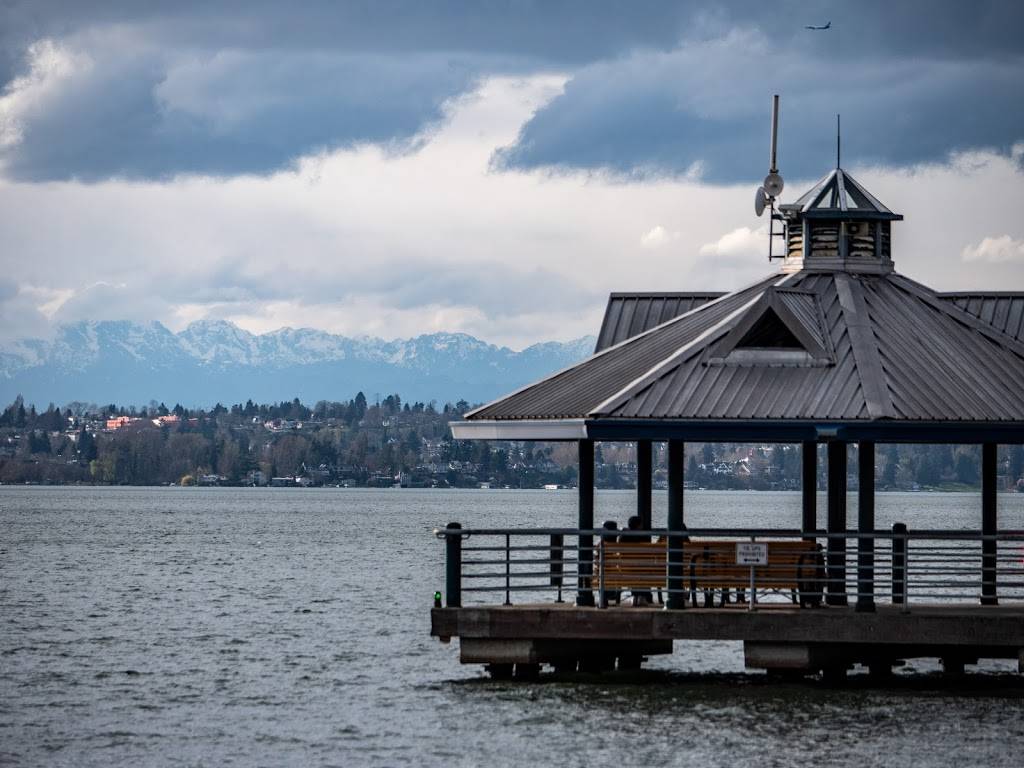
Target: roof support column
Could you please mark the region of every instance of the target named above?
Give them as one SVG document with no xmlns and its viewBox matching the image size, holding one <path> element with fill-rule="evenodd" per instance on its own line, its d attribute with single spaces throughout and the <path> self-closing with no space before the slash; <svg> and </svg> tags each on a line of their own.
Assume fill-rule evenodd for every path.
<svg viewBox="0 0 1024 768">
<path fill-rule="evenodd" d="M 982 534 L 986 537 L 996 535 L 998 530 L 997 511 L 997 443 L 983 443 L 982 448 Z M 982 591 L 981 604 L 986 605 L 997 605 L 997 540 L 984 538 L 982 542 Z"/>
<path fill-rule="evenodd" d="M 667 526 L 670 532 L 682 532 L 684 528 L 684 490 L 685 442 L 671 439 L 668 443 L 668 505 Z M 666 609 L 679 609 L 685 607 L 684 579 L 684 556 L 683 549 L 686 538 L 682 535 L 669 535 L 667 563 L 667 583 L 668 593 Z"/>
<path fill-rule="evenodd" d="M 811 534 L 817 530 L 817 512 L 816 508 L 817 496 L 817 443 L 813 441 L 803 441 L 802 446 L 802 516 L 801 529 L 804 534 Z"/>
<path fill-rule="evenodd" d="M 578 443 L 578 528 L 584 530 L 594 528 L 594 441 L 581 439 Z M 578 585 L 577 606 L 591 606 L 595 605 L 591 582 L 593 571 L 593 536 L 580 534 L 578 544 Z"/>
<path fill-rule="evenodd" d="M 638 440 L 636 445 L 637 459 L 636 463 L 637 467 L 637 515 L 642 519 L 642 528 L 649 531 L 652 527 L 652 442 L 648 440 Z"/>
<path fill-rule="evenodd" d="M 826 604 L 831 605 L 848 605 L 845 586 L 846 570 L 846 539 L 841 535 L 846 533 L 847 521 L 846 499 L 847 489 L 847 443 L 840 441 L 833 441 L 827 443 L 828 469 L 828 480 L 827 497 L 828 501 L 827 532 L 831 535 L 827 543 L 827 591 Z"/>
<path fill-rule="evenodd" d="M 874 592 L 874 579 L 875 561 L 874 557 L 875 503 L 875 443 L 861 440 L 858 447 L 858 535 L 857 554 L 858 566 L 856 612 L 871 612 L 875 611 Z"/>
</svg>

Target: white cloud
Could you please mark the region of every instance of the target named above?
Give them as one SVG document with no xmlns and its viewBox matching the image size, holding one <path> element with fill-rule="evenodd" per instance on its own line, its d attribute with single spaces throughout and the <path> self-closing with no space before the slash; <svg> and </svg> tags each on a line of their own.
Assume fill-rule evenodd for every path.
<svg viewBox="0 0 1024 768">
<path fill-rule="evenodd" d="M 699 250 L 700 255 L 719 257 L 735 260 L 748 258 L 752 260 L 757 257 L 767 255 L 768 231 L 766 227 L 761 227 L 754 229 L 744 226 L 735 229 L 723 235 L 715 241 L 702 245 Z"/>
<path fill-rule="evenodd" d="M 40 307 L 40 302 L 48 292 L 37 290 L 30 286 L 20 286 L 9 280 L 0 277 L 0 342 L 8 342 L 27 337 L 47 337 L 50 332 L 49 320 Z"/>
<path fill-rule="evenodd" d="M 46 108 L 57 96 L 62 87 L 77 73 L 88 70 L 92 64 L 87 56 L 76 54 L 52 40 L 44 39 L 32 44 L 27 50 L 28 73 L 11 81 L 0 97 L 0 147 L 8 147 L 18 144 L 23 139 L 23 123 L 34 114 Z"/>
<path fill-rule="evenodd" d="M 971 262 L 983 262 L 1000 263 L 1020 261 L 1024 263 L 1024 239 L 1019 240 L 1012 238 L 1007 234 L 1000 237 L 985 237 L 980 242 L 965 247 L 961 254 L 964 261 Z"/>
<path fill-rule="evenodd" d="M 671 232 L 667 230 L 661 225 L 657 225 L 640 236 L 640 244 L 646 248 L 659 248 L 671 242 L 679 239 L 681 233 L 675 231 Z"/>
</svg>

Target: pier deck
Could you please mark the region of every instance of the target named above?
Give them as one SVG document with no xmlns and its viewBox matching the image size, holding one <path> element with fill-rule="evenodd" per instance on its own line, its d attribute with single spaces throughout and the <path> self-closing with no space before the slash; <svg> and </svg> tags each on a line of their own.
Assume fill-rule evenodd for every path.
<svg viewBox="0 0 1024 768">
<path fill-rule="evenodd" d="M 1024 664 L 1024 606 L 988 606 L 965 604 L 917 605 L 908 613 L 897 606 L 879 605 L 874 613 L 859 613 L 845 606 L 810 609 L 764 604 L 752 612 L 741 606 L 666 610 L 656 607 L 615 607 L 604 609 L 551 603 L 433 609 L 431 619 L 431 634 L 440 638 L 460 637 L 460 659 L 465 663 L 504 664 L 556 664 L 595 655 L 604 658 L 671 653 L 673 640 L 743 640 L 747 667 L 815 671 L 857 663 L 881 665 L 908 658 L 935 657 L 961 667 L 983 658 L 1013 658 Z"/>
</svg>

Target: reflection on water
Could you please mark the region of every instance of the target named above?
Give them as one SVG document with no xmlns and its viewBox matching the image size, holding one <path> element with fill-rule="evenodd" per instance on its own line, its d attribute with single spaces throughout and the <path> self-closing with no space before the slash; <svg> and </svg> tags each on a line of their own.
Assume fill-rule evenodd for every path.
<svg viewBox="0 0 1024 768">
<path fill-rule="evenodd" d="M 508 684 L 485 681 L 477 668 L 458 665 L 455 644 L 444 647 L 428 636 L 432 592 L 443 584 L 443 546 L 428 535 L 433 527 L 455 519 L 468 526 L 573 525 L 576 496 L 566 492 L 236 489 L 4 488 L 0 488 L 0 763 L 53 765 L 170 764 L 363 765 L 597 764 L 794 765 L 803 760 L 842 765 L 1016 765 L 1024 742 L 1024 690 L 1011 665 L 993 662 L 964 686 L 950 691 L 928 662 L 913 662 L 914 677 L 901 674 L 891 688 L 768 684 L 762 675 L 744 674 L 739 643 L 680 643 L 672 657 L 655 659 L 642 677 Z M 687 493 L 689 526 L 798 526 L 800 495 L 754 493 Z M 973 495 L 881 494 L 877 513 L 880 527 L 898 519 L 913 526 L 976 527 L 981 503 Z M 596 519 L 624 519 L 632 512 L 632 493 L 598 493 Z M 1024 496 L 1000 496 L 1000 526 L 1024 529 Z"/>
</svg>

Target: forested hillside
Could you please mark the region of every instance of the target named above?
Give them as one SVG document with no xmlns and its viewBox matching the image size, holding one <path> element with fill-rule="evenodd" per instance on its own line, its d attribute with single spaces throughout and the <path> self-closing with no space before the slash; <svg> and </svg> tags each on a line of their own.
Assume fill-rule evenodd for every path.
<svg viewBox="0 0 1024 768">
<path fill-rule="evenodd" d="M 187 484 L 228 485 L 329 485 L 443 487 L 537 487 L 574 483 L 576 455 L 573 443 L 453 441 L 448 424 L 470 409 L 470 403 L 405 403 L 397 393 L 372 403 L 361 393 L 349 401 L 304 404 L 299 400 L 259 404 L 251 401 L 203 410 L 153 403 L 143 408 L 73 402 L 62 408 L 51 404 L 44 411 L 18 397 L 0 413 L 0 483 Z M 689 486 L 716 489 L 794 490 L 801 485 L 800 449 L 798 445 L 689 444 L 686 477 Z M 877 445 L 876 480 L 881 490 L 977 488 L 980 477 L 980 450 L 975 445 Z M 625 488 L 635 484 L 635 449 L 631 444 L 603 443 L 596 450 L 598 487 Z M 1001 488 L 1024 487 L 1024 447 L 999 446 Z M 657 445 L 655 483 L 663 488 L 666 480 L 664 446 Z M 824 455 L 819 456 L 819 487 L 825 487 Z M 849 487 L 855 487 L 856 475 L 850 474 Z"/>
</svg>

